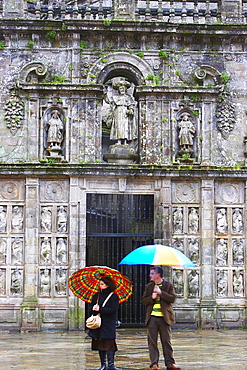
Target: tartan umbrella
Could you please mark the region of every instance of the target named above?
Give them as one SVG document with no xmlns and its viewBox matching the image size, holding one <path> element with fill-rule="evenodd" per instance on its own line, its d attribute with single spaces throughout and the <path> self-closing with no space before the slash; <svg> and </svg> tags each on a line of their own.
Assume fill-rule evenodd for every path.
<svg viewBox="0 0 247 370">
<path fill-rule="evenodd" d="M 108 276 L 113 280 L 117 287 L 114 293 L 116 293 L 119 299 L 119 304 L 125 301 L 129 298 L 132 293 L 132 284 L 128 278 L 118 271 L 114 269 L 110 268 L 106 266 L 90 266 L 81 269 L 73 273 L 70 277 L 68 281 L 69 287 L 75 296 L 86 302 L 91 303 L 93 297 L 100 289 L 99 285 L 100 281 L 103 277 Z"/>
</svg>

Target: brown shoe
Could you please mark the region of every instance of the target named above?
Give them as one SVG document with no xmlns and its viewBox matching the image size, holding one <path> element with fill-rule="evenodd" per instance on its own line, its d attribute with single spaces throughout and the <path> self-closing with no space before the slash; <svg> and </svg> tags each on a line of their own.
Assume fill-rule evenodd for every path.
<svg viewBox="0 0 247 370">
<path fill-rule="evenodd" d="M 174 364 L 170 365 L 172 366 L 167 367 L 167 370 L 180 370 L 182 369 L 178 366 Z"/>
<path fill-rule="evenodd" d="M 153 364 L 151 368 L 151 370 L 158 370 L 159 369 L 157 364 Z"/>
</svg>

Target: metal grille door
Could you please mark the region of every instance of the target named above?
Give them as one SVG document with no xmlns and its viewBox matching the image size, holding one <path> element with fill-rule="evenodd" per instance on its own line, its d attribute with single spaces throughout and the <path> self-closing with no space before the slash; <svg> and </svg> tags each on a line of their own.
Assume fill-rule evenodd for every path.
<svg viewBox="0 0 247 370">
<path fill-rule="evenodd" d="M 154 200 L 153 195 L 110 194 L 87 194 L 87 254 L 86 258 L 87 266 L 94 265 L 105 265 L 117 269 L 130 278 L 134 286 L 134 295 L 127 301 L 120 305 L 119 312 L 119 319 L 123 325 L 137 325 L 144 324 L 145 320 L 145 307 L 141 304 L 141 299 L 145 285 L 149 280 L 149 270 L 148 266 L 117 266 L 121 259 L 134 249 L 140 246 L 148 244 L 153 244 L 154 214 Z"/>
</svg>

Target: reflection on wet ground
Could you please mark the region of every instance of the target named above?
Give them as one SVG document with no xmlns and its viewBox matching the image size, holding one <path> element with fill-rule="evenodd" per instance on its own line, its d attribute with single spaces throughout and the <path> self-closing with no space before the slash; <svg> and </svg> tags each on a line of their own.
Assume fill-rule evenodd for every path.
<svg viewBox="0 0 247 370">
<path fill-rule="evenodd" d="M 100 366 L 97 352 L 91 352 L 91 340 L 85 332 L 46 332 L 24 333 L 12 333 L 2 331 L 0 334 L 0 347 L 1 369 L 19 369 L 24 370 L 35 369 L 94 370 Z M 243 370 L 247 370 L 247 330 L 235 330 L 185 331 L 173 331 L 172 340 L 176 362 L 184 370 L 202 369 L 207 370 L 212 369 L 216 370 L 232 368 Z M 117 342 L 119 350 L 116 355 L 115 361 L 115 365 L 125 370 L 140 370 L 149 369 L 149 359 L 148 355 L 145 329 L 118 329 L 117 334 Z M 160 362 L 160 369 L 166 370 L 162 356 Z"/>
</svg>

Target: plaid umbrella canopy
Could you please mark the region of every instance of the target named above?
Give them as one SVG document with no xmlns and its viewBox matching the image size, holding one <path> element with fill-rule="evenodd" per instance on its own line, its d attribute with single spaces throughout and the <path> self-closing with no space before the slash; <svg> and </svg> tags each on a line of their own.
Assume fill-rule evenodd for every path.
<svg viewBox="0 0 247 370">
<path fill-rule="evenodd" d="M 68 282 L 69 287 L 75 296 L 86 302 L 91 303 L 94 294 L 100 290 L 99 283 L 102 277 L 109 276 L 113 280 L 117 287 L 114 293 L 116 293 L 119 299 L 119 304 L 125 301 L 129 298 L 132 293 L 132 284 L 128 278 L 118 271 L 114 269 L 110 268 L 106 266 L 90 266 L 81 269 L 72 274 L 69 279 Z"/>
</svg>

